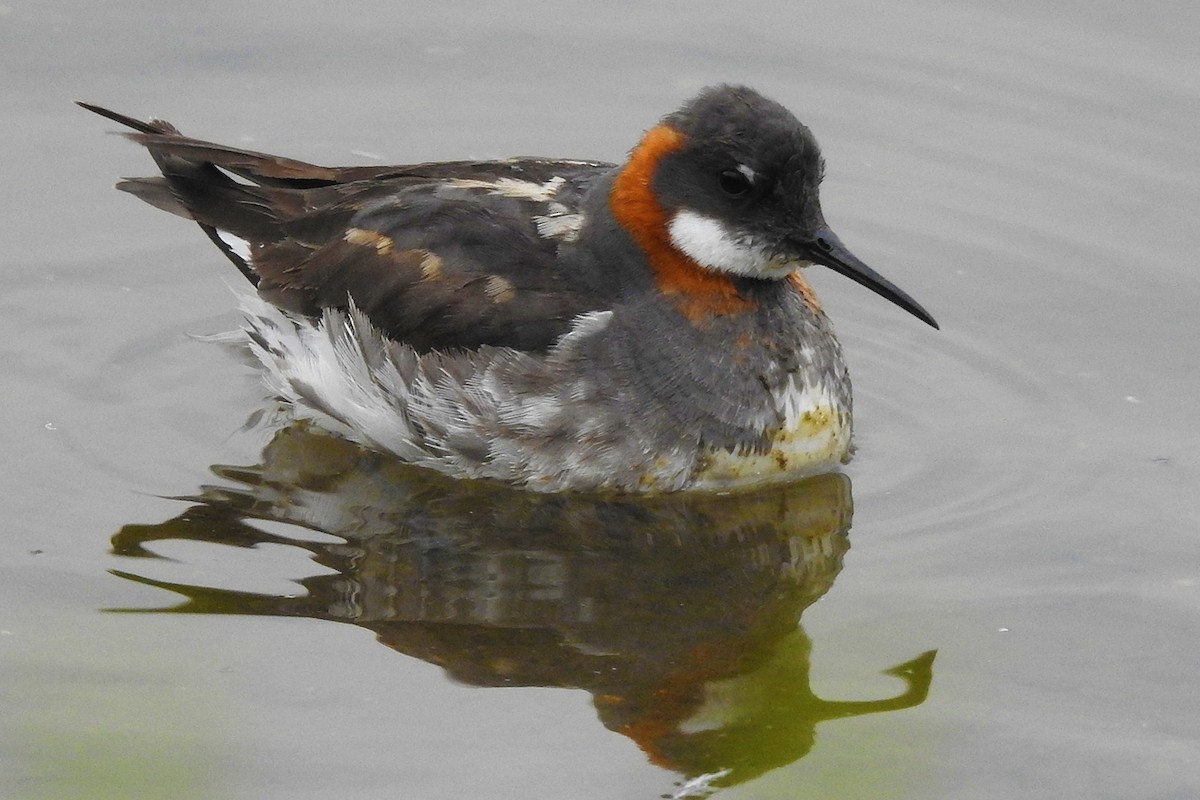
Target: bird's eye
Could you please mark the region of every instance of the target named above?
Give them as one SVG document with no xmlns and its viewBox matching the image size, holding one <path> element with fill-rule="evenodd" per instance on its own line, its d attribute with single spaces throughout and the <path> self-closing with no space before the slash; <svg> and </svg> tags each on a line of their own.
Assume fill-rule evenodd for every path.
<svg viewBox="0 0 1200 800">
<path fill-rule="evenodd" d="M 740 198 L 747 194 L 752 188 L 752 184 L 749 178 L 740 170 L 722 170 L 718 176 L 720 189 L 732 198 Z"/>
</svg>

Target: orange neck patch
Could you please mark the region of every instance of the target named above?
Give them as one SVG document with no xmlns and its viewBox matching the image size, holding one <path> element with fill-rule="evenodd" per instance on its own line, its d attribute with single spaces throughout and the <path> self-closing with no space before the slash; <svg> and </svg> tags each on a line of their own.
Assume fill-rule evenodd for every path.
<svg viewBox="0 0 1200 800">
<path fill-rule="evenodd" d="M 684 315 L 694 322 L 745 311 L 754 307 L 754 303 L 740 295 L 730 277 L 707 269 L 677 249 L 670 240 L 668 229 L 669 219 L 654 194 L 652 183 L 657 165 L 665 156 L 682 148 L 686 136 L 670 127 L 661 124 L 647 132 L 616 179 L 610 195 L 610 206 L 618 222 L 630 235 L 647 256 L 660 291 L 673 298 Z"/>
<path fill-rule="evenodd" d="M 802 298 L 810 307 L 819 312 L 823 312 L 822 307 L 813 289 L 805 277 L 797 270 L 788 275 L 787 279 Z"/>
</svg>

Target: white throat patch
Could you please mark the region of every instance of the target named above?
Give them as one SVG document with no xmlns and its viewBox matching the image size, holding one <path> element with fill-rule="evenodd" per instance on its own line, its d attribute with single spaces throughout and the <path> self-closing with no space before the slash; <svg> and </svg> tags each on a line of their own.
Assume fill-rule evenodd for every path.
<svg viewBox="0 0 1200 800">
<path fill-rule="evenodd" d="M 799 267 L 806 266 L 809 262 L 779 259 L 771 259 L 761 247 L 743 242 L 734 237 L 720 221 L 693 211 L 685 209 L 677 212 L 671 220 L 668 227 L 671 240 L 675 247 L 698 263 L 710 269 L 752 277 L 782 279 Z"/>
</svg>

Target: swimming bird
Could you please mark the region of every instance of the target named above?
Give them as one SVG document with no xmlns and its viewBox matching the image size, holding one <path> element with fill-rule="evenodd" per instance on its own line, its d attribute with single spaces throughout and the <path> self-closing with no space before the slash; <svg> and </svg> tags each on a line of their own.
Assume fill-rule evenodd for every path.
<svg viewBox="0 0 1200 800">
<path fill-rule="evenodd" d="M 817 194 L 825 166 L 813 133 L 784 107 L 745 86 L 710 86 L 646 132 L 623 163 L 540 158 L 332 168 L 194 139 L 162 120 L 141 121 L 89 103 L 79 105 L 131 129 L 126 135 L 149 151 L 161 175 L 123 180 L 117 188 L 196 223 L 253 286 L 242 302 L 248 346 L 264 367 L 266 383 L 296 414 L 362 444 L 455 477 L 493 479 L 538 491 L 720 491 L 786 481 L 837 468 L 851 454 L 851 384 L 835 332 L 801 270 L 817 263 L 849 277 L 937 328 L 936 322 L 917 302 L 854 256 L 826 224 Z"/>
</svg>

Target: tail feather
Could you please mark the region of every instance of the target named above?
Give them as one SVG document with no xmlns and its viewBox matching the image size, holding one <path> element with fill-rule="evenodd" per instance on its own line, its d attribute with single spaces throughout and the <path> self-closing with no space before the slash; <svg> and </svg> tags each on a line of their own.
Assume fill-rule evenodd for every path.
<svg viewBox="0 0 1200 800">
<path fill-rule="evenodd" d="M 194 220 L 193 216 L 174 194 L 167 180 L 162 177 L 149 177 L 145 178 L 125 178 L 116 184 L 116 188 L 133 195 L 155 207 L 189 220 Z"/>
<path fill-rule="evenodd" d="M 120 124 L 145 134 L 178 134 L 178 130 L 171 124 L 163 120 L 154 119 L 144 122 L 100 106 L 82 101 L 75 101 L 76 105 Z"/>
<path fill-rule="evenodd" d="M 174 156 L 190 161 L 206 162 L 260 185 L 297 189 L 312 188 L 334 184 L 340 179 L 338 170 L 288 158 L 228 146 L 184 136 L 177 133 L 125 133 L 130 140 L 140 143 L 152 152 Z"/>
<path fill-rule="evenodd" d="M 153 206 L 194 221 L 255 287 L 260 278 L 248 260 L 249 248 L 231 245 L 230 238 L 243 240 L 250 246 L 276 243 L 284 237 L 282 226 L 287 213 L 304 208 L 298 190 L 336 183 L 337 171 L 307 163 L 185 137 L 172 123 L 156 119 L 142 121 L 94 104 L 76 101 L 83 108 L 132 129 L 125 136 L 145 146 L 159 168 L 162 176 L 124 179 L 116 186 Z"/>
</svg>

